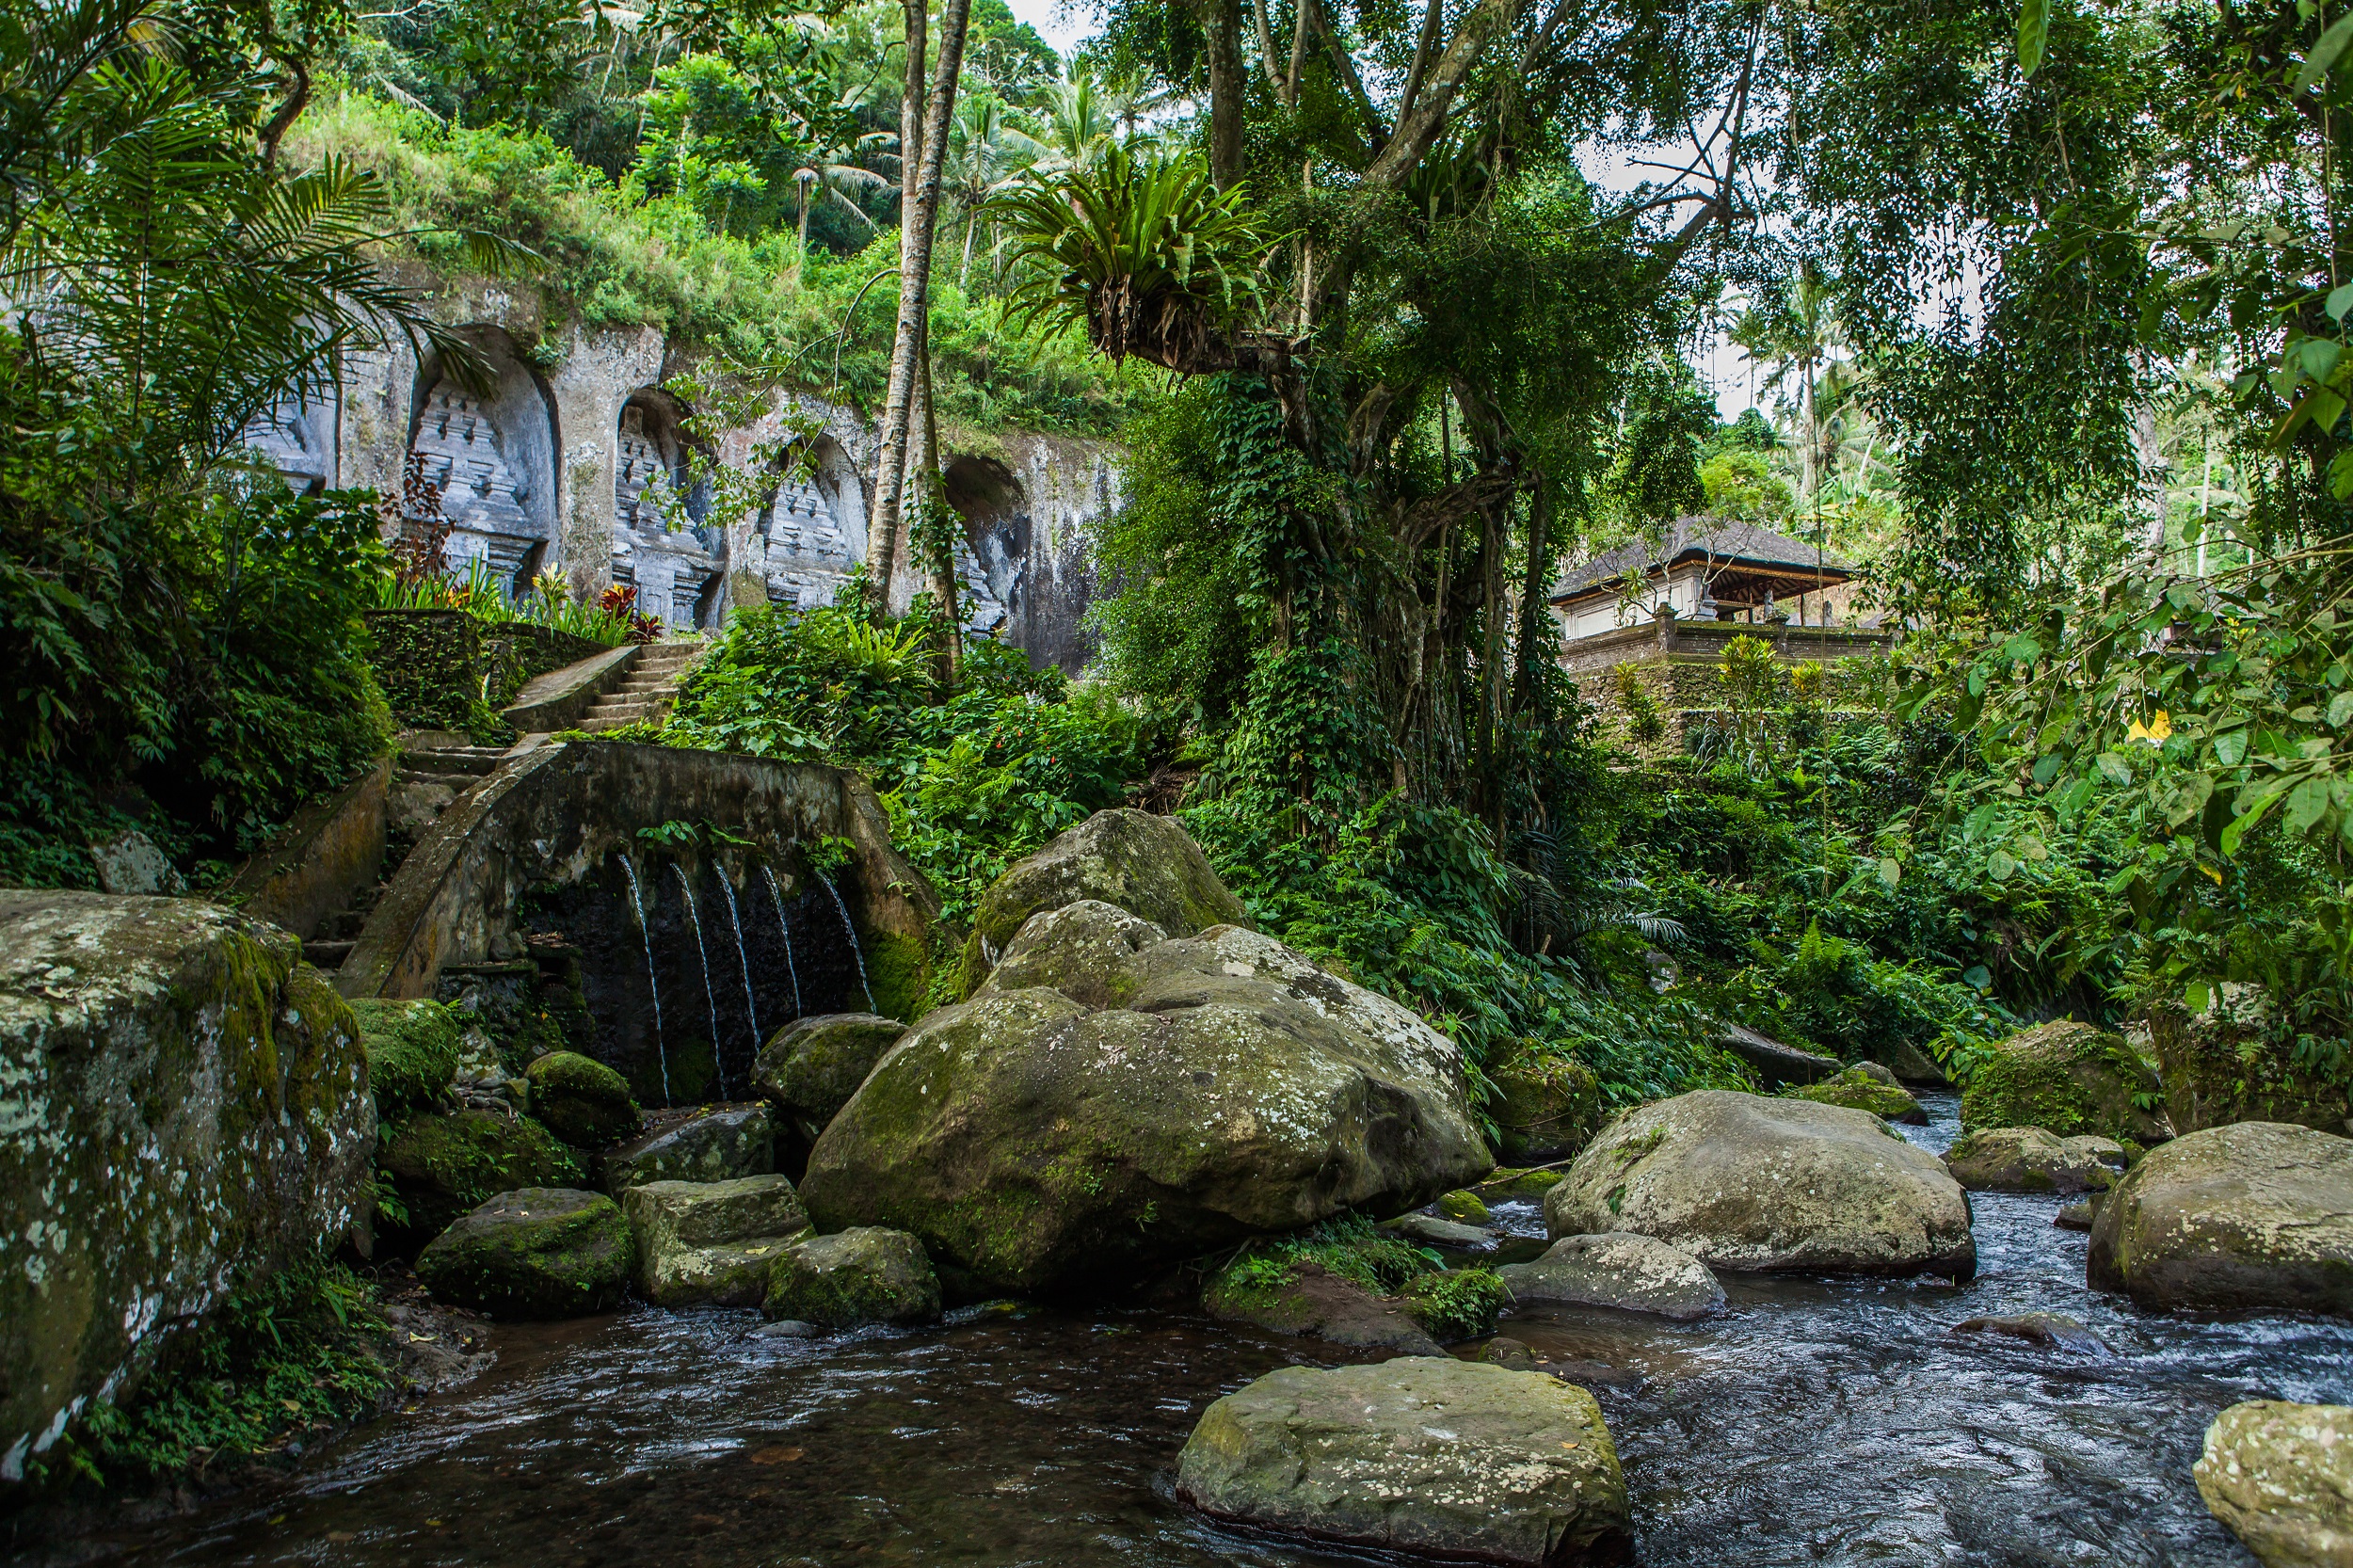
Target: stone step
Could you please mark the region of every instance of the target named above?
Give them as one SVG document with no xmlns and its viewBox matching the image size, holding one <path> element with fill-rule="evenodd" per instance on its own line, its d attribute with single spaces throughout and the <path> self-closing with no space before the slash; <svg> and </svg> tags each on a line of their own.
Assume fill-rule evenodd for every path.
<svg viewBox="0 0 2353 1568">
<path fill-rule="evenodd" d="M 314 938 L 302 944 L 302 952 L 304 959 L 321 969 L 331 970 L 339 969 L 346 960 L 356 944 L 350 938 Z"/>
<path fill-rule="evenodd" d="M 483 775 L 472 773 L 430 773 L 403 768 L 395 774 L 395 782 L 410 786 L 434 784 L 444 785 L 460 793 L 470 790 L 481 782 Z"/>
<path fill-rule="evenodd" d="M 468 748 L 463 750 L 413 751 L 404 754 L 403 762 L 406 768 L 440 774 L 464 773 L 479 776 L 491 772 L 504 755 L 504 748 Z"/>
<path fill-rule="evenodd" d="M 324 941 L 339 941 L 356 938 L 365 922 L 366 909 L 347 908 L 329 915 L 322 922 L 316 939 Z"/>
</svg>

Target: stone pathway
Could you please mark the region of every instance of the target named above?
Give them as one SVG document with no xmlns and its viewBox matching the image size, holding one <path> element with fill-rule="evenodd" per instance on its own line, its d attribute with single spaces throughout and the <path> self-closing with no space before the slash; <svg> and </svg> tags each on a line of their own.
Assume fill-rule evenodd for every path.
<svg viewBox="0 0 2353 1568">
<path fill-rule="evenodd" d="M 600 697 L 579 727 L 585 731 L 596 732 L 658 719 L 669 710 L 685 671 L 703 651 L 704 644 L 697 642 L 661 642 L 645 647 L 617 687 Z"/>
</svg>

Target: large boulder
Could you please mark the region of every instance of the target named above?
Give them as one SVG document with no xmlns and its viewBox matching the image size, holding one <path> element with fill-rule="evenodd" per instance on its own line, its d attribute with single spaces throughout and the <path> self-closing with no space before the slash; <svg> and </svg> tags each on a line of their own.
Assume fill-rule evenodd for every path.
<svg viewBox="0 0 2353 1568">
<path fill-rule="evenodd" d="M 2193 1132 L 2152 1151 L 2105 1196 L 2095 1213 L 2087 1260 L 2088 1282 L 2096 1289 L 2128 1292 L 2137 1303 L 2149 1307 L 2299 1309 L 2353 1317 L 2353 1141 L 2288 1123 L 2237 1123 Z"/>
<path fill-rule="evenodd" d="M 1347 1547 L 1536 1568 L 1616 1558 L 1628 1543 L 1627 1497 L 1613 1443 L 1592 1394 L 1543 1374 L 1447 1358 L 1405 1357 L 1372 1366 L 1282 1368 L 1214 1402 L 1201 1417 L 1177 1462 L 1179 1499 L 1215 1519 Z"/>
<path fill-rule="evenodd" d="M 873 1014 L 853 1013 L 801 1017 L 776 1032 L 759 1056 L 753 1072 L 756 1088 L 811 1142 L 855 1093 L 885 1051 L 907 1032 L 907 1024 Z"/>
<path fill-rule="evenodd" d="M 2017 1033 L 1994 1045 L 1975 1071 L 1961 1101 L 1962 1128 L 2041 1127 L 2061 1137 L 2085 1133 L 2151 1145 L 2173 1135 L 2164 1112 L 2142 1108 L 2158 1102 L 2160 1084 L 2155 1073 L 2120 1035 L 2070 1020 L 2055 1020 Z"/>
<path fill-rule="evenodd" d="M 1497 1272 L 1516 1303 L 1595 1305 L 1689 1320 L 1722 1310 L 1727 1299 L 1717 1276 L 1699 1259 L 1653 1237 L 1618 1232 L 1563 1237 L 1533 1262 L 1505 1266 Z"/>
<path fill-rule="evenodd" d="M 775 1172 L 773 1119 L 766 1104 L 708 1106 L 681 1122 L 669 1123 L 605 1152 L 601 1164 L 607 1190 L 616 1196 L 632 1187 L 657 1181 L 716 1182 Z"/>
<path fill-rule="evenodd" d="M 1592 1068 L 1572 1057 L 1529 1042 L 1521 1042 L 1497 1053 L 1484 1067 L 1491 1093 L 1484 1108 L 1497 1127 L 1498 1154 L 1513 1162 L 1543 1162 L 1565 1159 L 1578 1151 L 1603 1120 L 1601 1087 Z"/>
<path fill-rule="evenodd" d="M 754 1307 L 767 1295 L 769 1268 L 790 1240 L 807 1229 L 807 1213 L 788 1177 L 773 1174 L 711 1183 L 659 1181 L 628 1189 L 621 1197 L 635 1242 L 638 1290 L 648 1301 L 664 1307 L 707 1304 Z"/>
<path fill-rule="evenodd" d="M 397 1000 L 369 999 L 351 1002 L 366 1053 L 369 1080 L 381 1124 L 391 1126 L 411 1115 L 444 1109 L 458 1067 L 461 1031 L 457 1020 L 439 1002 L 422 1000 Z"/>
<path fill-rule="evenodd" d="M 1129 951 L 1113 946 L 1092 981 L 1128 998 L 1127 1006 L 1091 1009 L 1059 988 L 984 989 L 967 1002 L 931 1014 L 890 1050 L 814 1146 L 801 1190 L 821 1229 L 880 1224 L 916 1233 L 959 1289 L 1021 1292 L 1113 1286 L 1145 1270 L 1263 1232 L 1294 1230 L 1348 1209 L 1395 1213 L 1481 1176 L 1492 1164 L 1468 1107 L 1458 1049 L 1412 1012 L 1330 974 L 1274 940 L 1228 926 Z M 1003 952 L 1008 971 L 1023 964 L 1030 926 Z"/>
<path fill-rule="evenodd" d="M 377 1161 L 405 1217 L 385 1228 L 397 1239 L 412 1243 L 428 1240 L 498 1193 L 522 1188 L 572 1188 L 584 1176 L 578 1158 L 534 1119 L 502 1110 L 469 1110 L 450 1114 L 416 1116 L 390 1131 Z"/>
<path fill-rule="evenodd" d="M 1926 1126 L 1929 1118 L 1917 1099 L 1898 1083 L 1893 1071 L 1877 1064 L 1865 1064 L 1846 1068 L 1826 1081 L 1783 1089 L 1784 1096 L 1867 1112 L 1883 1119 Z"/>
<path fill-rule="evenodd" d="M 770 1265 L 762 1308 L 768 1318 L 838 1329 L 876 1322 L 900 1324 L 927 1321 L 939 1316 L 943 1303 L 939 1282 L 920 1241 L 910 1234 L 879 1227 L 856 1227 L 835 1234 L 790 1241 Z"/>
<path fill-rule="evenodd" d="M 48 1450 L 76 1416 L 136 1381 L 166 1340 L 241 1285 L 334 1242 L 369 1212 L 376 1119 L 355 1016 L 286 933 L 206 903 L 178 899 L 0 889 L 0 1480 L 21 1480 L 28 1458 Z"/>
<path fill-rule="evenodd" d="M 1211 1278 L 1203 1293 L 1203 1309 L 1216 1320 L 1243 1323 L 1286 1334 L 1316 1337 L 1355 1349 L 1385 1351 L 1392 1354 L 1442 1356 L 1446 1351 L 1401 1304 L 1326 1269 L 1315 1259 L 1304 1259 L 1270 1279 L 1262 1271 L 1231 1266 Z"/>
<path fill-rule="evenodd" d="M 2106 1190 L 2126 1168 L 2125 1151 L 2115 1141 L 2085 1134 L 2062 1139 L 2039 1127 L 1985 1128 L 1961 1135 L 1945 1156 L 1946 1167 L 1965 1190 L 1975 1192 L 2083 1193 Z"/>
<path fill-rule="evenodd" d="M 508 1320 L 558 1320 L 605 1311 L 619 1304 L 631 1277 L 634 1250 L 630 1227 L 620 1209 L 604 1195 L 580 1190 L 534 1187 L 500 1193 L 461 1218 L 424 1248 L 415 1262 L 418 1277 L 439 1300 Z"/>
<path fill-rule="evenodd" d="M 1124 808 L 1101 811 L 1016 863 L 984 892 L 964 954 L 967 994 L 996 966 L 1007 946 L 1033 915 L 1089 899 L 1109 904 L 1159 926 L 1171 936 L 1189 936 L 1216 925 L 1250 925 L 1249 916 L 1239 899 L 1221 882 L 1190 835 L 1173 819 Z"/>
<path fill-rule="evenodd" d="M 526 1071 L 533 1114 L 570 1146 L 589 1150 L 600 1149 L 636 1132 L 643 1117 L 625 1080 L 614 1069 L 582 1053 L 554 1049 L 532 1061 Z"/>
<path fill-rule="evenodd" d="M 2353 1407 L 2255 1400 L 2226 1408 L 2208 1428 L 2194 1473 L 2198 1489 L 2213 1513 L 2230 1528 L 2266 1568 L 2343 1568 L 2353 1561 Z"/>
<path fill-rule="evenodd" d="M 2149 1012 L 2150 1037 L 2166 1094 L 2169 1118 L 2177 1134 L 2241 1120 L 2296 1123 L 2336 1134 L 2353 1130 L 2347 1087 L 2317 1064 L 2297 1064 L 2293 1051 L 2296 1029 L 2284 1026 L 2266 992 L 2258 986 L 2225 984 L 2207 1010 L 2194 1014 L 2174 1001 L 2156 1004 Z"/>
<path fill-rule="evenodd" d="M 1545 1200 L 1552 1237 L 1625 1231 L 1657 1238 L 1718 1269 L 1973 1276 L 1977 1260 L 1967 1199 L 1937 1157 L 1910 1144 L 1869 1112 L 1798 1099 L 1766 1097 L 1731 1091 L 1701 1091 L 1624 1112 L 1602 1130 Z"/>
</svg>

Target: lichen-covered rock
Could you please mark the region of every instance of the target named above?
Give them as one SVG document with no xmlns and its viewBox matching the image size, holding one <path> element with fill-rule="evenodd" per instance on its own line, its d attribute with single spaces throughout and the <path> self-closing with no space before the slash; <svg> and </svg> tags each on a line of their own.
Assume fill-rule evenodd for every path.
<svg viewBox="0 0 2353 1568">
<path fill-rule="evenodd" d="M 501 1111 L 469 1110 L 455 1113 L 417 1116 L 389 1131 L 376 1163 L 389 1176 L 407 1221 L 386 1226 L 397 1240 L 426 1240 L 496 1194 L 520 1188 L 568 1188 L 579 1185 L 584 1174 L 578 1159 L 536 1120 Z"/>
<path fill-rule="evenodd" d="M 1263 1232 L 1294 1230 L 1351 1208 L 1397 1213 L 1481 1176 L 1491 1164 L 1468 1108 L 1458 1049 L 1411 1011 L 1328 974 L 1281 943 L 1231 926 L 1150 945 L 1118 958 L 1128 1006 L 1092 1011 L 1058 988 L 984 989 L 967 1002 L 931 1014 L 892 1048 L 815 1144 L 800 1189 L 821 1228 L 880 1224 L 913 1231 L 962 1288 L 1017 1292 L 1114 1286 L 1122 1277 Z"/>
<path fill-rule="evenodd" d="M 1014 937 L 1033 915 L 1086 900 L 1099 900 L 1160 927 L 1170 936 L 1189 936 L 1217 925 L 1250 926 L 1242 903 L 1224 886 L 1184 827 L 1173 819 L 1127 808 L 1101 811 L 1010 867 L 983 895 L 964 958 L 967 995 L 986 977 Z"/>
<path fill-rule="evenodd" d="M 559 1320 L 607 1310 L 620 1303 L 632 1271 L 634 1249 L 629 1224 L 617 1206 L 601 1194 L 572 1189 L 532 1187 L 500 1193 L 456 1221 L 418 1255 L 417 1276 L 441 1301 L 512 1320 Z"/>
<path fill-rule="evenodd" d="M 289 934 L 204 902 L 12 888 L 0 891 L 0 1480 L 20 1480 L 28 1456 L 47 1450 L 77 1417 L 139 1375 L 170 1334 L 213 1307 L 235 1286 L 333 1242 L 368 1212 L 376 1121 L 357 1020 Z"/>
<path fill-rule="evenodd" d="M 1535 1261 L 1504 1267 L 1497 1272 L 1517 1303 L 1557 1303 L 1601 1306 L 1689 1320 L 1721 1310 L 1727 1299 L 1719 1279 L 1700 1259 L 1654 1238 L 1621 1232 L 1563 1237 Z"/>
<path fill-rule="evenodd" d="M 380 1121 L 388 1126 L 415 1114 L 442 1109 L 457 1069 L 460 1030 L 444 1006 L 435 1001 L 367 999 L 351 1002 L 367 1057 L 369 1078 Z"/>
<path fill-rule="evenodd" d="M 1383 1350 L 1401 1355 L 1444 1355 L 1444 1350 L 1402 1305 L 1330 1271 L 1312 1258 L 1293 1263 L 1282 1276 L 1271 1281 L 1250 1269 L 1230 1267 L 1213 1275 L 1203 1291 L 1203 1310 L 1219 1321 L 1241 1322 L 1286 1334 L 1315 1337 L 1356 1349 Z"/>
<path fill-rule="evenodd" d="M 2237 1123 L 2193 1132 L 2153 1150 L 2106 1194 L 2095 1214 L 2087 1260 L 2087 1278 L 2093 1288 L 2123 1292 L 2149 1307 L 2297 1309 L 2353 1317 L 2353 1141 L 2291 1124 Z"/>
<path fill-rule="evenodd" d="M 632 1186 L 664 1180 L 712 1182 L 769 1174 L 775 1170 L 774 1135 L 770 1112 L 764 1104 L 708 1107 L 683 1122 L 664 1126 L 608 1151 L 601 1161 L 607 1190 L 617 1196 Z"/>
<path fill-rule="evenodd" d="M 1866 1112 L 1886 1120 L 1925 1126 L 1929 1118 L 1916 1098 L 1896 1081 L 1893 1072 L 1873 1063 L 1849 1067 L 1826 1081 L 1784 1089 L 1785 1096 Z"/>
<path fill-rule="evenodd" d="M 600 1149 L 635 1132 L 643 1119 L 627 1083 L 616 1071 L 585 1055 L 566 1050 L 547 1052 L 531 1063 L 526 1071 L 533 1114 L 570 1146 L 589 1150 Z"/>
<path fill-rule="evenodd" d="M 2160 1086 L 2154 1071 L 2133 1051 L 2121 1036 L 2071 1020 L 2056 1020 L 2013 1035 L 1993 1046 L 1962 1096 L 1961 1115 L 1963 1128 L 2040 1127 L 2061 1137 L 2085 1133 L 2153 1145 L 2173 1135 L 2162 1112 L 2142 1109 L 2142 1103 L 2156 1103 Z"/>
<path fill-rule="evenodd" d="M 2208 1428 L 2194 1476 L 2201 1495 L 2215 1516 L 2231 1528 L 2266 1568 L 2343 1568 L 2353 1561 L 2353 1407 L 2250 1400 L 2224 1410 Z"/>
<path fill-rule="evenodd" d="M 1562 1053 L 1522 1042 L 1498 1053 L 1484 1068 L 1491 1091 L 1485 1109 L 1497 1126 L 1499 1155 L 1511 1161 L 1545 1161 L 1567 1158 L 1579 1150 L 1603 1120 L 1600 1081 L 1589 1066 Z"/>
<path fill-rule="evenodd" d="M 1947 1168 L 1965 1190 L 1975 1192 L 2080 1193 L 2105 1190 L 2126 1168 L 2123 1147 L 2112 1140 L 2088 1135 L 2061 1139 L 2038 1127 L 1983 1128 L 1961 1135 L 1945 1156 Z"/>
<path fill-rule="evenodd" d="M 773 1174 L 712 1183 L 659 1181 L 628 1189 L 621 1199 L 635 1240 L 638 1290 L 648 1301 L 667 1307 L 707 1303 L 733 1306 L 756 1306 L 766 1297 L 769 1268 L 790 1240 L 807 1229 L 807 1213 L 788 1177 Z"/>
<path fill-rule="evenodd" d="M 786 1245 L 770 1266 L 762 1309 L 767 1318 L 808 1322 L 836 1329 L 874 1322 L 901 1324 L 926 1321 L 938 1317 L 943 1304 L 939 1281 L 918 1238 L 883 1227 L 854 1227 L 840 1233 L 799 1240 Z"/>
<path fill-rule="evenodd" d="M 1602 1130 L 1545 1200 L 1553 1237 L 1626 1231 L 1662 1240 L 1721 1271 L 1975 1274 L 1976 1254 L 1966 1196 L 1936 1157 L 1912 1144 L 1870 1113 L 1804 1100 L 1702 1090 L 1624 1112 Z"/>
<path fill-rule="evenodd" d="M 856 1092 L 880 1057 L 907 1032 L 907 1024 L 873 1014 L 855 1013 L 803 1016 L 776 1031 L 760 1055 L 754 1069 L 754 1085 L 776 1109 L 812 1142 Z"/>
<path fill-rule="evenodd" d="M 1627 1498 L 1613 1443 L 1592 1395 L 1545 1375 L 1448 1358 L 1405 1357 L 1372 1366 L 1283 1368 L 1213 1402 L 1197 1424 L 1177 1463 L 1178 1497 L 1212 1518 L 1331 1544 L 1383 1551 L 1544 1568 L 1606 1557 L 1628 1544 Z"/>
<path fill-rule="evenodd" d="M 1090 1009 L 1124 1006 L 1132 997 L 1139 977 L 1127 959 L 1170 936 L 1161 926 L 1098 899 L 1082 899 L 1059 908 L 1044 910 L 1023 924 L 976 993 L 1042 987 L 1056 989 Z"/>
</svg>

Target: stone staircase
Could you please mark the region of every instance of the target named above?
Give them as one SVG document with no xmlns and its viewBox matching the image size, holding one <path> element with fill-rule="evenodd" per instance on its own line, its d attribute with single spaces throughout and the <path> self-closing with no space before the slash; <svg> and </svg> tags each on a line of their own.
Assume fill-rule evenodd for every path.
<svg viewBox="0 0 2353 1568">
<path fill-rule="evenodd" d="M 599 698 L 579 727 L 584 731 L 597 732 L 659 719 L 669 710 L 683 674 L 704 649 L 700 642 L 662 642 L 646 646 L 625 674 L 620 684 Z"/>
</svg>

